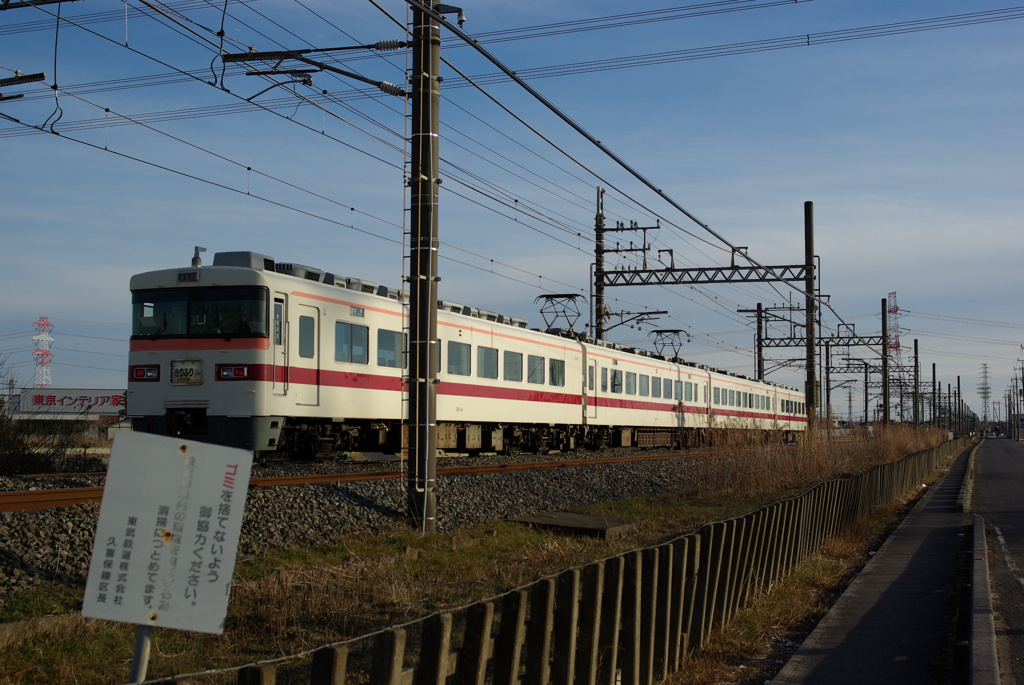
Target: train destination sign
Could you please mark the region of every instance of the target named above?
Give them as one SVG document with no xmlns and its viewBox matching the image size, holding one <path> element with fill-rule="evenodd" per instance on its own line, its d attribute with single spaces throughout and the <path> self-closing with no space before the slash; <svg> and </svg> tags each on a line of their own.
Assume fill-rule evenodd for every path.
<svg viewBox="0 0 1024 685">
<path fill-rule="evenodd" d="M 223 631 L 253 456 L 249 451 L 142 433 L 121 432 L 114 439 L 81 613 L 87 617 L 218 634 Z"/>
</svg>

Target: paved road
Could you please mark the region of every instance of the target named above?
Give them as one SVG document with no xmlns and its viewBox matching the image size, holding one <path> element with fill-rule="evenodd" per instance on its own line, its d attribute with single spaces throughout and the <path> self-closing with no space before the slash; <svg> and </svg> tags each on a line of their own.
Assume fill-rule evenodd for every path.
<svg viewBox="0 0 1024 685">
<path fill-rule="evenodd" d="M 774 679 L 771 685 L 934 685 L 961 681 L 946 647 L 952 618 L 949 601 L 964 546 L 964 514 L 956 509 L 957 499 L 966 471 L 970 447 L 959 455 L 947 473 L 934 484 L 834 605 Z"/>
<path fill-rule="evenodd" d="M 1002 685 L 1024 685 L 1024 445 L 1006 438 L 986 439 L 976 457 L 974 490 L 971 511 L 985 517 L 989 558 L 989 569 L 996 623 L 997 641 Z"/>
</svg>

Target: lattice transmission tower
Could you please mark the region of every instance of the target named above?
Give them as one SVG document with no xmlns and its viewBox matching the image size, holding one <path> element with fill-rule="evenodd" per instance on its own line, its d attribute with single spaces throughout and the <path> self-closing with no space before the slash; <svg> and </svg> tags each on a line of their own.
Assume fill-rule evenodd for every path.
<svg viewBox="0 0 1024 685">
<path fill-rule="evenodd" d="M 34 387 L 41 388 L 48 388 L 52 387 L 50 364 L 54 354 L 50 351 L 50 347 L 54 340 L 49 334 L 54 326 L 47 317 L 42 316 L 33 324 L 38 334 L 32 337 L 36 344 L 36 348 L 32 353 L 35 358 L 35 368 Z"/>
<path fill-rule="evenodd" d="M 989 406 L 991 395 L 991 387 L 989 381 L 989 371 L 987 363 L 981 364 L 981 381 L 978 386 L 978 393 L 983 405 L 983 413 L 982 420 L 983 424 L 988 424 Z"/>
<path fill-rule="evenodd" d="M 898 369 L 895 374 L 890 375 L 891 388 L 895 388 L 899 400 L 900 418 L 903 419 L 903 402 L 908 386 L 908 381 L 904 372 L 901 354 L 900 330 L 899 319 L 901 315 L 897 300 L 897 292 L 889 292 L 887 302 L 887 334 L 889 363 L 890 369 Z"/>
</svg>

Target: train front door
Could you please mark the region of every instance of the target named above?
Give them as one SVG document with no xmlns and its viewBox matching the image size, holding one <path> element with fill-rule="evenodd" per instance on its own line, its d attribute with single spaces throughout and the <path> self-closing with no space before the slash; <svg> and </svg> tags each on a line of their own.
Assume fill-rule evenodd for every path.
<svg viewBox="0 0 1024 685">
<path fill-rule="evenodd" d="M 297 305 L 297 335 L 291 335 L 292 342 L 289 346 L 292 354 L 289 369 L 289 393 L 298 405 L 319 405 L 320 378 L 319 357 L 320 352 L 319 337 L 320 329 L 318 308 L 307 305 Z"/>
</svg>

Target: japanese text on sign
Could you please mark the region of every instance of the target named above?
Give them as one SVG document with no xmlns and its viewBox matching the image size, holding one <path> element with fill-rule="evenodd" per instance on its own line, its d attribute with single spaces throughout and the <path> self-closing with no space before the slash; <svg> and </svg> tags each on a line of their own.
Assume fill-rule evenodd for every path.
<svg viewBox="0 0 1024 685">
<path fill-rule="evenodd" d="M 222 633 L 251 466 L 251 452 L 146 434 L 126 433 L 115 437 L 82 611 L 88 617 L 216 633 Z"/>
</svg>

